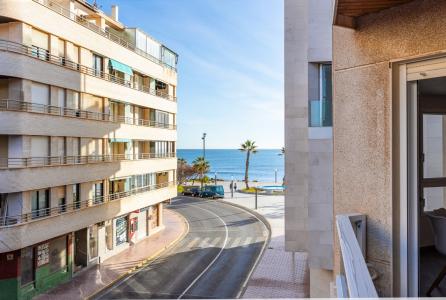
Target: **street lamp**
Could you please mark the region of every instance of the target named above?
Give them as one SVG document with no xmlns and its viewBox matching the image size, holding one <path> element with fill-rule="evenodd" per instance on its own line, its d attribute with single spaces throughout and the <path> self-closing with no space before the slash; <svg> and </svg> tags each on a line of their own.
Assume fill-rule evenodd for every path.
<svg viewBox="0 0 446 300">
<path fill-rule="evenodd" d="M 205 160 L 205 150 L 206 136 L 208 134 L 204 133 L 203 134 L 202 138 L 203 142 L 203 157 Z"/>
<path fill-rule="evenodd" d="M 217 172 L 215 172 L 214 175 L 214 184 L 216 187 L 217 183 Z"/>
<path fill-rule="evenodd" d="M 275 172 L 275 183 L 277 183 L 277 173 L 278 171 L 276 167 Z"/>
</svg>

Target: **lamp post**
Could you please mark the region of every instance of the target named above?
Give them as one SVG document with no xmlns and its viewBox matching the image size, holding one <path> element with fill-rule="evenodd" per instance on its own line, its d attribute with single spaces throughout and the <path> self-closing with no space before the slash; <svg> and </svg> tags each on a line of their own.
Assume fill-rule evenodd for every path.
<svg viewBox="0 0 446 300">
<path fill-rule="evenodd" d="M 235 177 L 231 176 L 231 186 L 230 184 L 231 190 L 231 198 L 233 198 L 234 194 L 234 178 Z"/>
<path fill-rule="evenodd" d="M 277 173 L 278 171 L 276 167 L 275 172 L 275 183 L 277 183 Z"/>
<path fill-rule="evenodd" d="M 203 134 L 202 138 L 203 144 L 203 157 L 205 160 L 205 150 L 206 136 L 208 134 L 204 133 Z"/>
</svg>

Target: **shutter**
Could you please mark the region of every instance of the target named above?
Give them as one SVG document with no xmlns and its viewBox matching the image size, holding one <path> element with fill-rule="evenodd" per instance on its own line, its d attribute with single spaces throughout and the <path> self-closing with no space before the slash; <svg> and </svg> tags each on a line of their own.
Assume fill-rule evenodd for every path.
<svg viewBox="0 0 446 300">
<path fill-rule="evenodd" d="M 46 50 L 48 51 L 49 49 L 49 38 L 48 34 L 45 33 L 35 29 L 32 29 L 32 45 Z"/>
<path fill-rule="evenodd" d="M 32 83 L 31 92 L 31 102 L 34 103 L 39 104 L 48 105 L 49 102 L 50 90 L 48 85 L 47 85 L 34 82 Z"/>
<path fill-rule="evenodd" d="M 410 81 L 426 79 L 438 77 L 442 77 L 446 76 L 446 57 L 441 58 L 425 60 L 408 64 L 407 65 L 407 81 Z"/>
</svg>

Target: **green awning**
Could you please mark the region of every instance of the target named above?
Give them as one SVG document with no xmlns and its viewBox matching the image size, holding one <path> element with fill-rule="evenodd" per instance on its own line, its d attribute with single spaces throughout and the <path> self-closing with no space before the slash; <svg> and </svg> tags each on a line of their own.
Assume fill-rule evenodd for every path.
<svg viewBox="0 0 446 300">
<path fill-rule="evenodd" d="M 132 68 L 127 65 L 124 64 L 119 62 L 112 59 L 110 59 L 109 62 L 110 68 L 113 68 L 111 69 L 116 70 L 132 76 L 133 74 Z"/>
<path fill-rule="evenodd" d="M 110 141 L 108 142 L 113 143 L 131 143 L 131 139 L 117 138 L 112 138 L 108 140 Z"/>
</svg>

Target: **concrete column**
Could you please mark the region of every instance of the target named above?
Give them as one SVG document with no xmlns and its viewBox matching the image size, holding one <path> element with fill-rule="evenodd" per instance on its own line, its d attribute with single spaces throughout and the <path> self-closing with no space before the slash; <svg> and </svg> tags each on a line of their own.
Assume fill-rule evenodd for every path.
<svg viewBox="0 0 446 300">
<path fill-rule="evenodd" d="M 58 45 L 59 38 L 57 36 L 51 35 L 50 34 L 49 43 L 49 51 L 51 55 L 53 55 L 58 56 L 59 52 L 59 43 Z"/>
<path fill-rule="evenodd" d="M 22 214 L 26 214 L 31 213 L 31 195 L 30 191 L 24 191 L 26 192 L 22 192 Z"/>
<path fill-rule="evenodd" d="M 73 189 L 73 185 L 68 185 L 66 186 L 65 197 L 67 205 L 67 206 L 71 206 L 69 205 L 73 204 L 73 192 L 72 194 Z"/>
<path fill-rule="evenodd" d="M 164 225 L 163 220 L 163 203 L 159 203 L 158 205 L 159 221 L 159 226 L 163 226 Z"/>
<path fill-rule="evenodd" d="M 316 269 L 310 268 L 310 298 L 329 298 L 331 293 L 330 288 L 330 284 L 333 280 L 333 270 Z"/>
<path fill-rule="evenodd" d="M 58 93 L 60 88 L 55 86 L 50 86 L 50 105 L 55 106 L 59 106 L 59 104 Z"/>
</svg>

